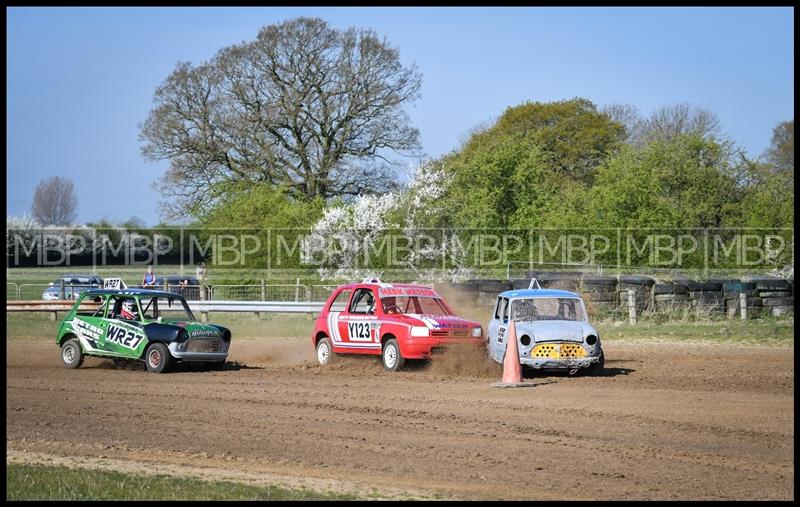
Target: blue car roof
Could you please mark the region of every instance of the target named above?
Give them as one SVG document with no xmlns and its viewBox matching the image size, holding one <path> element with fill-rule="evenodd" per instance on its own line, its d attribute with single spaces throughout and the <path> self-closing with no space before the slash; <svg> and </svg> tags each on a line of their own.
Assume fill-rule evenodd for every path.
<svg viewBox="0 0 800 507">
<path fill-rule="evenodd" d="M 500 297 L 511 298 L 535 298 L 539 297 L 544 298 L 552 297 L 569 298 L 581 298 L 578 294 L 569 291 L 553 289 L 517 289 L 513 290 L 508 290 L 500 293 Z"/>
</svg>

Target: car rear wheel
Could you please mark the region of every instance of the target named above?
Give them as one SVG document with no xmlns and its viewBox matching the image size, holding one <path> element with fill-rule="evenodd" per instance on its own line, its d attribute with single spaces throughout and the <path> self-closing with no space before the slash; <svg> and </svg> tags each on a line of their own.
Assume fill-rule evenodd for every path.
<svg viewBox="0 0 800 507">
<path fill-rule="evenodd" d="M 66 368 L 73 369 L 80 367 L 84 359 L 80 344 L 78 340 L 73 338 L 67 341 L 62 345 L 61 352 L 61 358 Z"/>
<path fill-rule="evenodd" d="M 385 371 L 397 371 L 404 363 L 404 358 L 401 356 L 399 347 L 396 339 L 389 339 L 385 344 L 383 348 L 382 358 Z"/>
<path fill-rule="evenodd" d="M 316 353 L 319 364 L 324 366 L 330 364 L 333 358 L 334 353 L 330 341 L 327 337 L 323 337 L 318 341 L 316 349 Z"/>
<path fill-rule="evenodd" d="M 148 371 L 155 373 L 161 373 L 167 370 L 171 361 L 171 356 L 166 346 L 162 343 L 153 343 L 148 348 L 145 354 L 145 361 Z"/>
</svg>

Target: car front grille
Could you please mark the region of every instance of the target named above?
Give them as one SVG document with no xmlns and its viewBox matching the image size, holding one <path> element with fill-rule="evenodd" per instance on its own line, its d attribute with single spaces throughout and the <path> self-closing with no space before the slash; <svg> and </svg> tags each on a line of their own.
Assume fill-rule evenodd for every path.
<svg viewBox="0 0 800 507">
<path fill-rule="evenodd" d="M 431 336 L 438 337 L 444 337 L 461 338 L 470 336 L 470 332 L 467 330 L 431 330 Z"/>
<path fill-rule="evenodd" d="M 221 340 L 217 338 L 194 338 L 196 339 L 191 339 L 187 342 L 186 351 L 189 352 L 221 352 Z"/>
<path fill-rule="evenodd" d="M 568 359 L 579 358 L 585 357 L 587 355 L 586 351 L 581 345 L 573 343 L 548 343 L 535 346 L 531 352 L 530 356 L 534 358 Z"/>
</svg>

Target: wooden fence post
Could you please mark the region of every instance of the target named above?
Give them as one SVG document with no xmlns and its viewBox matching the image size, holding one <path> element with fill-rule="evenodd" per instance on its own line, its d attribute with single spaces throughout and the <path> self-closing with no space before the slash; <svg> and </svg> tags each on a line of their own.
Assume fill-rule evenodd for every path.
<svg viewBox="0 0 800 507">
<path fill-rule="evenodd" d="M 628 298 L 628 302 L 629 322 L 632 324 L 636 324 L 637 320 L 635 298 L 635 293 L 633 289 L 628 289 L 627 292 Z"/>
<path fill-rule="evenodd" d="M 206 298 L 206 287 L 203 285 L 201 285 L 200 296 L 200 300 L 205 302 Z M 208 312 L 206 311 L 202 311 L 201 314 L 201 321 L 204 322 L 208 322 Z"/>
<path fill-rule="evenodd" d="M 747 318 L 746 301 L 746 295 L 744 292 L 740 292 L 739 295 L 739 303 L 741 320 L 746 320 Z"/>
</svg>

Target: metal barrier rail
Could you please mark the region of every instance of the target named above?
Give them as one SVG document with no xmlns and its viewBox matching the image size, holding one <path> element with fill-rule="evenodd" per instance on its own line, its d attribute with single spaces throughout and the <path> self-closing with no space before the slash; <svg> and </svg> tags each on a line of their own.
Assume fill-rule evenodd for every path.
<svg viewBox="0 0 800 507">
<path fill-rule="evenodd" d="M 7 300 L 15 299 L 19 301 L 19 287 L 17 283 L 13 282 L 7 282 Z"/>
<path fill-rule="evenodd" d="M 263 312 L 272 313 L 320 313 L 325 303 L 324 301 L 316 302 L 256 301 L 186 301 L 193 312 L 250 312 L 259 313 Z"/>
<path fill-rule="evenodd" d="M 195 300 L 186 302 L 192 311 L 201 313 L 222 312 L 279 313 L 320 313 L 325 303 L 324 301 L 312 302 L 259 301 L 203 301 Z M 71 310 L 75 303 L 64 300 L 62 301 L 7 301 L 7 312 L 67 312 Z M 80 310 L 90 310 L 97 309 L 98 305 L 93 302 L 80 304 Z"/>
</svg>

